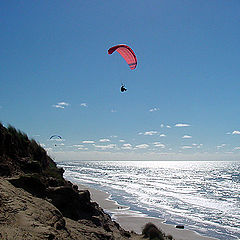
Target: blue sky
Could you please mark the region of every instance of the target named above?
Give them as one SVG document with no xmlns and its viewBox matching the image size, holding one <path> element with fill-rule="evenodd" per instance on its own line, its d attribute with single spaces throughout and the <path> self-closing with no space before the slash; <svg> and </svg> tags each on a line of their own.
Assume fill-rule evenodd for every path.
<svg viewBox="0 0 240 240">
<path fill-rule="evenodd" d="M 224 1 L 219 0 L 205 1 L 176 0 L 166 1 L 145 1 L 141 0 L 121 1 L 100 1 L 96 0 L 86 1 L 29 1 L 0 1 L 0 12 L 1 49 L 0 56 L 0 120 L 5 125 L 10 124 L 27 133 L 29 137 L 34 138 L 57 160 L 77 159 L 120 160 L 239 160 L 240 154 L 240 86 L 239 82 L 240 70 L 239 64 L 240 60 L 240 4 L 238 0 Z M 138 67 L 132 71 L 117 52 L 111 55 L 107 55 L 108 48 L 120 43 L 125 43 L 135 51 L 138 61 Z M 62 135 L 63 141 L 49 140 L 52 134 Z M 119 90 L 123 81 L 129 91 L 122 94 Z"/>
</svg>

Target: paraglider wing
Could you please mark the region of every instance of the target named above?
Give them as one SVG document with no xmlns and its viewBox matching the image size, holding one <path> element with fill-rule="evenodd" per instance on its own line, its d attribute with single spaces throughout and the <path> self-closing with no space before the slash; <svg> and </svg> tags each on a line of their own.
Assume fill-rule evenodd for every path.
<svg viewBox="0 0 240 240">
<path fill-rule="evenodd" d="M 58 135 L 53 135 L 49 138 L 51 139 L 56 138 L 62 139 L 62 137 Z"/>
<path fill-rule="evenodd" d="M 122 44 L 109 48 L 111 49 L 108 50 L 108 54 L 111 54 L 116 51 L 123 57 L 129 66 L 131 70 L 135 69 L 137 65 L 137 59 L 135 54 L 132 49 L 129 46 Z"/>
</svg>

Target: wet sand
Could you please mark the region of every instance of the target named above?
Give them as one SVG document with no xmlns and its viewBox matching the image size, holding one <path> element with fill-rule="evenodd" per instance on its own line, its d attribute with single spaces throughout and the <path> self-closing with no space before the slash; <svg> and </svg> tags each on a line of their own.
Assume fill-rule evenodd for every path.
<svg viewBox="0 0 240 240">
<path fill-rule="evenodd" d="M 203 236 L 193 231 L 185 229 L 177 229 L 175 226 L 163 223 L 163 219 L 151 218 L 143 214 L 136 212 L 130 210 L 129 207 L 120 205 L 116 202 L 110 199 L 111 195 L 103 191 L 98 190 L 84 185 L 78 184 L 79 189 L 86 189 L 90 191 L 92 201 L 97 202 L 104 210 L 112 216 L 112 219 L 119 223 L 125 230 L 133 231 L 137 233 L 141 234 L 143 226 L 147 223 L 150 222 L 154 223 L 157 226 L 167 235 L 171 235 L 175 240 L 216 240 L 216 238 L 212 238 Z"/>
</svg>

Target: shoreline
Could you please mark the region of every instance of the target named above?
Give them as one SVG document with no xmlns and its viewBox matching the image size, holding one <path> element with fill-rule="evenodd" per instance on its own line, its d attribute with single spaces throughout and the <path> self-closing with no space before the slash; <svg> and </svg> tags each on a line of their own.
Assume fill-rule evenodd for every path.
<svg viewBox="0 0 240 240">
<path fill-rule="evenodd" d="M 150 217 L 146 215 L 139 212 L 131 211 L 129 207 L 120 205 L 115 201 L 111 200 L 111 196 L 109 193 L 87 186 L 83 184 L 74 183 L 78 185 L 79 189 L 84 190 L 89 190 L 91 196 L 91 200 L 98 203 L 103 210 L 110 215 L 113 220 L 120 224 L 120 226 L 126 230 L 135 232 L 141 234 L 143 226 L 149 222 L 153 223 L 158 227 L 167 235 L 171 235 L 175 240 L 218 240 L 218 239 L 210 237 L 203 236 L 191 230 L 185 229 L 177 229 L 174 225 L 166 224 L 163 219 Z"/>
</svg>

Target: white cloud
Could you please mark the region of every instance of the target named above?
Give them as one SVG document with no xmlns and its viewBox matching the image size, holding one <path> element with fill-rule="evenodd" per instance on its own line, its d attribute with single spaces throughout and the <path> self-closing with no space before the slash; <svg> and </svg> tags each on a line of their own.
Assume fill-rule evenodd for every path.
<svg viewBox="0 0 240 240">
<path fill-rule="evenodd" d="M 66 107 L 59 105 L 52 105 L 52 107 L 64 109 Z"/>
<path fill-rule="evenodd" d="M 154 142 L 153 145 L 154 143 L 155 147 L 165 148 L 165 145 L 159 142 Z"/>
<path fill-rule="evenodd" d="M 226 144 L 222 144 L 218 146 L 217 145 L 217 149 L 218 149 L 222 148 L 226 146 Z"/>
<path fill-rule="evenodd" d="M 125 147 L 131 147 L 132 145 L 128 143 L 122 145 Z"/>
<path fill-rule="evenodd" d="M 153 107 L 155 108 L 153 108 L 149 110 L 150 112 L 159 111 L 159 108 Z"/>
<path fill-rule="evenodd" d="M 232 135 L 240 135 L 240 131 L 236 130 L 232 132 Z"/>
<path fill-rule="evenodd" d="M 189 139 L 193 137 L 189 135 L 185 135 L 181 138 L 185 139 Z"/>
<path fill-rule="evenodd" d="M 52 107 L 64 109 L 66 107 L 70 105 L 69 103 L 64 102 L 60 102 L 55 105 L 52 105 Z"/>
<path fill-rule="evenodd" d="M 99 142 L 110 142 L 110 139 L 100 139 Z"/>
<path fill-rule="evenodd" d="M 143 134 L 145 135 L 150 135 L 151 136 L 157 134 L 157 131 L 148 131 Z"/>
<path fill-rule="evenodd" d="M 87 103 L 81 103 L 80 106 L 83 107 L 87 107 Z"/>
<path fill-rule="evenodd" d="M 191 146 L 183 146 L 180 148 L 185 149 L 191 149 L 193 147 Z"/>
<path fill-rule="evenodd" d="M 179 123 L 174 125 L 176 126 L 174 127 L 187 127 L 191 126 L 191 125 L 183 123 Z"/>
<path fill-rule="evenodd" d="M 111 112 L 113 113 L 118 112 L 116 110 L 112 109 Z"/>
<path fill-rule="evenodd" d="M 164 134 L 160 134 L 160 137 L 166 137 L 166 135 Z"/>
<path fill-rule="evenodd" d="M 120 138 L 119 142 L 125 142 L 125 140 L 121 139 Z"/>
<path fill-rule="evenodd" d="M 240 150 L 240 147 L 235 147 L 234 150 Z"/>
<path fill-rule="evenodd" d="M 199 144 L 193 143 L 192 146 L 197 148 L 201 148 L 203 145 L 204 144 Z"/>
<path fill-rule="evenodd" d="M 122 144 L 124 145 L 120 148 L 125 149 L 132 149 L 132 145 L 128 143 L 129 144 Z"/>
<path fill-rule="evenodd" d="M 110 144 L 108 145 L 93 145 L 97 148 L 104 149 L 112 149 L 116 147 L 116 144 Z"/>
<path fill-rule="evenodd" d="M 71 104 L 64 102 L 59 102 L 58 105 L 63 106 L 69 106 Z"/>
<path fill-rule="evenodd" d="M 78 150 L 88 150 L 88 148 L 84 147 L 78 147 Z"/>
<path fill-rule="evenodd" d="M 161 124 L 160 127 L 162 128 L 166 127 L 167 128 L 172 128 L 170 127 L 172 126 L 168 125 Z"/>
<path fill-rule="evenodd" d="M 81 145 L 73 145 L 73 147 L 77 147 L 81 148 L 85 146 Z"/>
<path fill-rule="evenodd" d="M 82 142 L 82 143 L 89 144 L 95 143 L 95 141 L 89 140 L 85 140 L 83 141 Z"/>
<path fill-rule="evenodd" d="M 48 148 L 43 148 L 48 152 L 50 152 L 54 149 L 50 147 Z"/>
<path fill-rule="evenodd" d="M 149 145 L 147 144 L 139 144 L 141 145 L 136 145 L 136 147 L 134 148 L 139 149 L 145 149 L 149 147 Z"/>
</svg>

